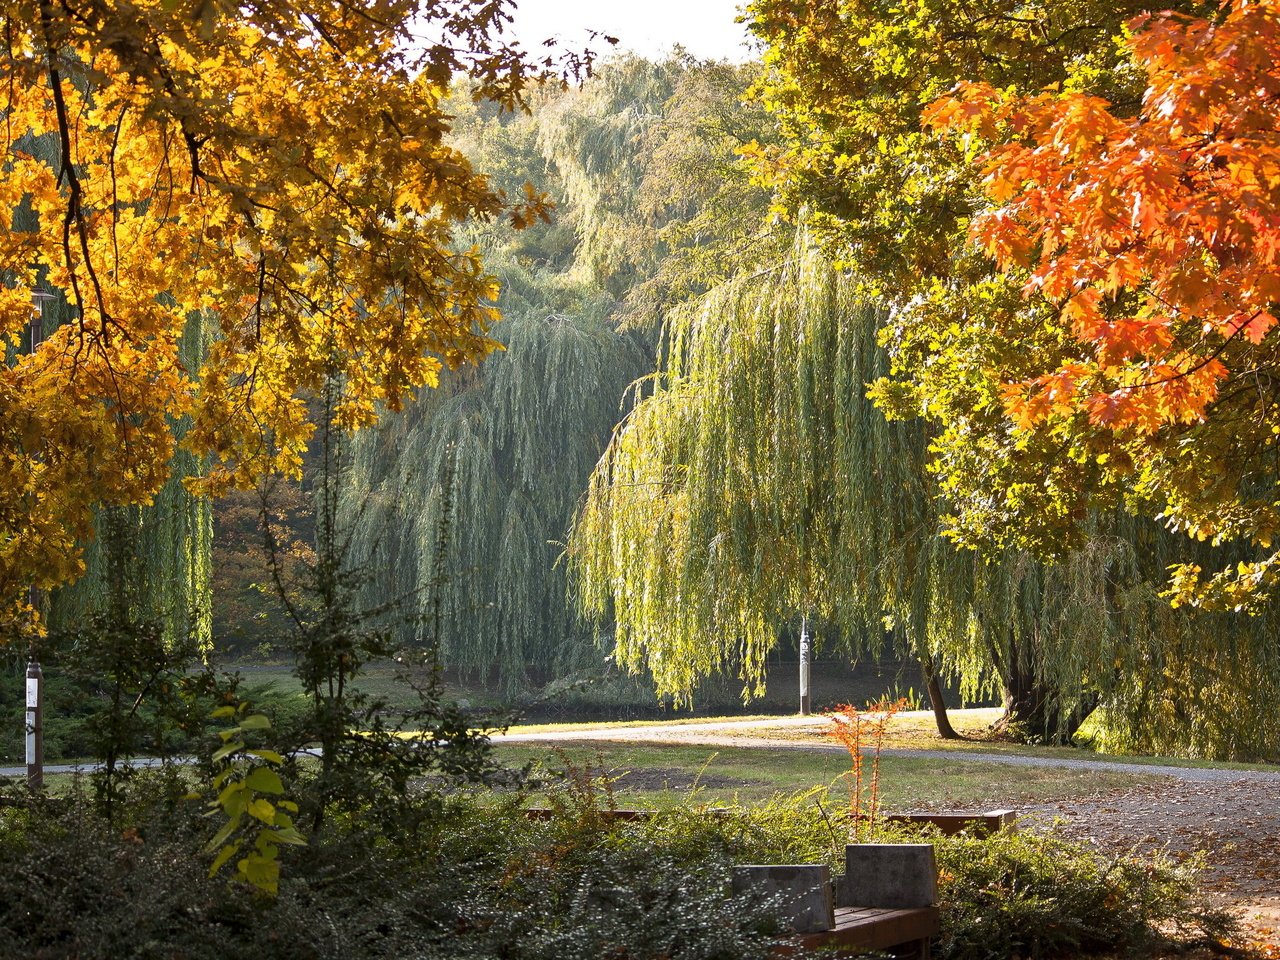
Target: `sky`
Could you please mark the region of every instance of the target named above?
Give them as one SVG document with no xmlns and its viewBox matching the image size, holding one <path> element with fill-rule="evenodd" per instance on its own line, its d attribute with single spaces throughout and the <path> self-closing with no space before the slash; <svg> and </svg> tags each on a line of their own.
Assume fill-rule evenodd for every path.
<svg viewBox="0 0 1280 960">
<path fill-rule="evenodd" d="M 651 58 L 679 44 L 698 58 L 741 61 L 749 58 L 744 25 L 734 23 L 740 0 L 593 0 L 515 0 L 514 33 L 527 49 L 535 49 L 547 38 L 557 36 L 569 47 L 588 46 L 587 28 L 597 30 L 619 38 L 618 50 L 628 49 Z M 607 44 L 598 44 L 593 50 L 608 49 Z"/>
</svg>

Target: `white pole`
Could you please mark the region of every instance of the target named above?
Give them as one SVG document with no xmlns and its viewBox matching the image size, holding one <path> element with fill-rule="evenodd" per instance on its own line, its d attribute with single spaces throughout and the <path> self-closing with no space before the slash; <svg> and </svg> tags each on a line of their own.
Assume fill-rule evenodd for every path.
<svg viewBox="0 0 1280 960">
<path fill-rule="evenodd" d="M 806 616 L 802 616 L 800 642 L 799 684 L 800 690 L 800 715 L 807 716 L 811 711 L 811 697 L 810 688 L 811 666 L 811 646 Z"/>
<path fill-rule="evenodd" d="M 30 650 L 26 679 L 26 759 L 28 788 L 33 791 L 40 791 L 43 786 L 42 674 L 34 641 Z M 56 295 L 42 291 L 32 291 L 33 313 L 30 329 L 30 352 L 34 353 L 44 339 L 44 322 L 43 311 L 45 302 L 56 299 Z M 30 601 L 34 610 L 39 607 L 39 592 L 34 585 L 30 589 Z"/>
<path fill-rule="evenodd" d="M 42 672 L 39 663 L 33 659 L 28 665 L 26 679 L 26 751 L 27 781 L 30 791 L 40 791 L 43 786 L 43 741 L 42 718 Z"/>
</svg>

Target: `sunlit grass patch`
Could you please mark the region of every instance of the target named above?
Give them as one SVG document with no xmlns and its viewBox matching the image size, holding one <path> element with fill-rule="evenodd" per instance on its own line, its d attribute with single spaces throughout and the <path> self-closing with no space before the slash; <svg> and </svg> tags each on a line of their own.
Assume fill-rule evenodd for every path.
<svg viewBox="0 0 1280 960">
<path fill-rule="evenodd" d="M 604 743 L 591 746 L 564 746 L 553 751 L 541 745 L 500 745 L 494 749 L 501 762 L 515 768 L 533 761 L 552 771 L 568 762 L 596 766 L 610 779 L 619 804 L 660 808 L 684 804 L 692 794 L 703 804 L 764 803 L 777 796 L 820 787 L 826 792 L 817 796 L 826 805 L 840 807 L 849 801 L 844 775 L 850 770 L 847 756 L 838 752 L 680 745 Z M 1005 767 L 959 759 L 910 758 L 886 756 L 881 761 L 881 793 L 884 809 L 975 809 L 1036 804 L 1092 795 L 1151 782 L 1154 778 L 1144 774 L 1045 767 Z"/>
</svg>

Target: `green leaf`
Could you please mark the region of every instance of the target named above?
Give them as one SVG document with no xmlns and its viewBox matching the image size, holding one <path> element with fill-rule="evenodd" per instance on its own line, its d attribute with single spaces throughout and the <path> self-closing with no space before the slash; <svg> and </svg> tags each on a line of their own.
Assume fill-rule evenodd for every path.
<svg viewBox="0 0 1280 960">
<path fill-rule="evenodd" d="M 307 841 L 296 828 L 290 827 L 275 830 L 273 834 L 277 842 L 283 844 L 301 846 L 307 845 Z"/>
<path fill-rule="evenodd" d="M 243 741 L 235 741 L 226 744 L 213 753 L 211 760 L 217 762 L 232 754 L 245 748 L 245 744 Z"/>
<path fill-rule="evenodd" d="M 239 850 L 243 842 L 238 840 L 233 843 L 227 845 L 222 848 L 213 862 L 208 872 L 209 877 L 215 876 L 225 863 Z"/>
<path fill-rule="evenodd" d="M 271 722 L 267 716 L 260 714 L 254 714 L 244 717 L 240 722 L 238 727 L 242 730 L 267 730 L 271 728 Z"/>
<path fill-rule="evenodd" d="M 250 749 L 245 751 L 248 755 L 256 757 L 273 764 L 282 764 L 284 759 L 280 754 L 274 751 L 263 749 Z"/>
<path fill-rule="evenodd" d="M 255 768 L 243 782 L 244 786 L 251 790 L 261 793 L 276 794 L 282 794 L 284 790 L 283 782 L 276 772 L 267 768 Z"/>
<path fill-rule="evenodd" d="M 216 802 L 225 809 L 232 800 L 235 795 L 245 790 L 245 782 L 241 781 L 232 781 L 226 787 L 222 789 L 217 798 Z"/>
<path fill-rule="evenodd" d="M 210 853 L 217 849 L 233 835 L 238 825 L 236 822 L 229 822 L 224 824 L 211 840 L 204 846 L 204 853 Z"/>
<path fill-rule="evenodd" d="M 238 873 L 244 880 L 265 893 L 275 895 L 278 890 L 278 882 L 280 867 L 278 862 L 258 855 L 252 855 L 241 859 L 238 863 Z"/>
<path fill-rule="evenodd" d="M 257 798 L 250 803 L 247 809 L 248 814 L 266 824 L 271 825 L 274 823 L 276 813 L 275 806 L 268 800 L 264 798 Z"/>
</svg>

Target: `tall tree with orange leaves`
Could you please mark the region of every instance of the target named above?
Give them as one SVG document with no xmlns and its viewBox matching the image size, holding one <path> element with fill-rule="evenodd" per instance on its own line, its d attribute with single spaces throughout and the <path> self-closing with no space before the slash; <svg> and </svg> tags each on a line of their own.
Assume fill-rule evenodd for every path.
<svg viewBox="0 0 1280 960">
<path fill-rule="evenodd" d="M 1081 91 L 1021 94 L 967 81 L 925 111 L 926 124 L 985 146 L 977 160 L 987 203 L 971 221 L 970 237 L 1007 275 L 1017 277 L 1024 297 L 1039 304 L 1063 345 L 1062 354 L 990 371 L 1001 383 L 1001 402 L 1018 436 L 1051 438 L 1063 457 L 1096 465 L 1095 484 L 1119 490 L 1132 506 L 1159 514 L 1167 525 L 1199 539 L 1237 546 L 1244 556 L 1213 571 L 1190 561 L 1174 568 L 1172 601 L 1258 610 L 1280 578 L 1280 552 L 1271 548 L 1280 520 L 1280 383 L 1280 334 L 1276 333 L 1280 282 L 1280 4 L 1270 0 L 1233 0 L 1213 16 L 1143 15 L 1131 21 L 1126 47 L 1147 85 L 1137 112 Z"/>
</svg>

